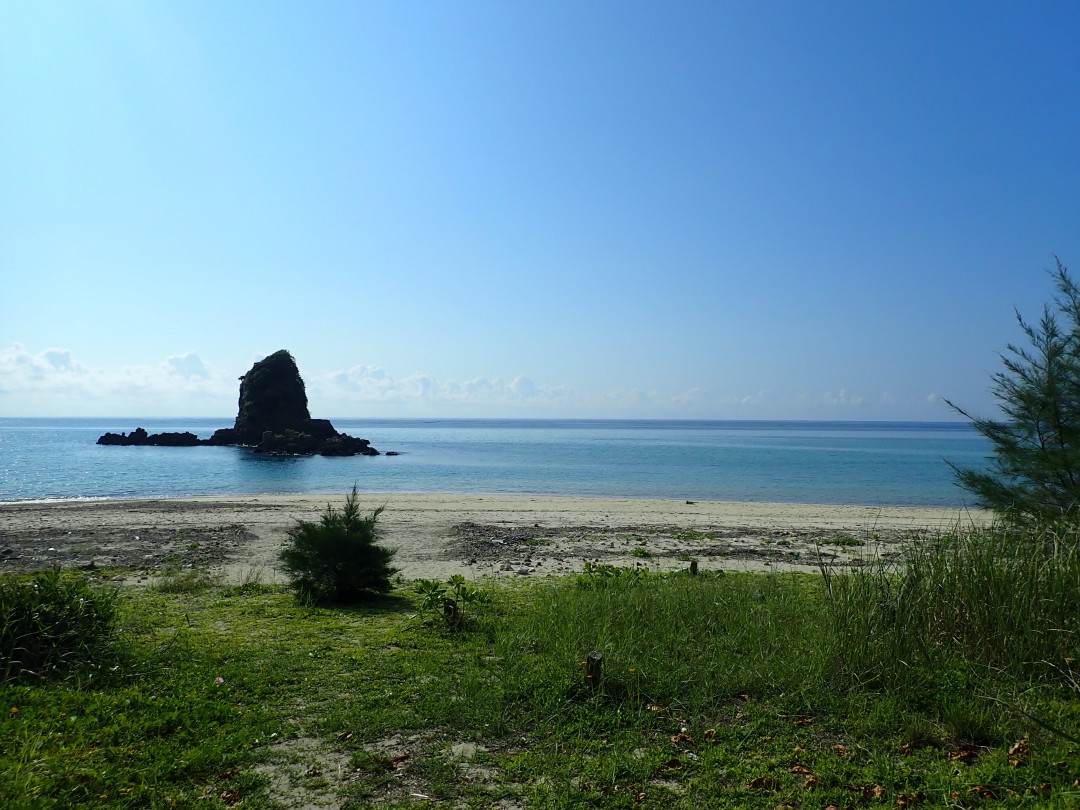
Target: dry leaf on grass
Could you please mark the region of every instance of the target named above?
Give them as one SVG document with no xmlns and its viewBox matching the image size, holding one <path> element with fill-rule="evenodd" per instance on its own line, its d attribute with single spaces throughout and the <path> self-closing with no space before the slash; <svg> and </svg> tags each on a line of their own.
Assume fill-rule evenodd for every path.
<svg viewBox="0 0 1080 810">
<path fill-rule="evenodd" d="M 762 790 L 773 791 L 777 789 L 777 783 L 772 777 L 766 776 L 761 776 L 749 781 L 746 786 L 749 790 Z"/>
<path fill-rule="evenodd" d="M 1028 738 L 1025 736 L 1011 746 L 1008 751 L 1008 761 L 1010 766 L 1016 768 L 1021 766 L 1029 755 Z"/>
<path fill-rule="evenodd" d="M 974 758 L 976 753 L 974 749 L 967 747 L 965 747 L 949 753 L 946 757 L 947 761 L 956 762 L 960 762 L 969 765 Z"/>
</svg>

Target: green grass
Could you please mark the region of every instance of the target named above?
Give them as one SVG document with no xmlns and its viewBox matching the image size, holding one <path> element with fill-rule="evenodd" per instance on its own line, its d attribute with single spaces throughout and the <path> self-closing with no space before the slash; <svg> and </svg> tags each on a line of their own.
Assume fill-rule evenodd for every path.
<svg viewBox="0 0 1080 810">
<path fill-rule="evenodd" d="M 206 590 L 218 584 L 217 578 L 205 571 L 192 567 L 188 568 L 182 567 L 178 558 L 172 556 L 165 560 L 160 572 L 154 582 L 153 587 L 164 592 L 177 594 L 194 593 Z"/>
<path fill-rule="evenodd" d="M 116 629 L 117 596 L 115 591 L 94 588 L 83 576 L 64 574 L 58 569 L 29 576 L 12 576 L 0 581 L 0 680 L 60 677 L 76 673 L 88 678 L 108 659 Z"/>
<path fill-rule="evenodd" d="M 715 539 L 715 533 L 698 531 L 699 530 L 680 530 L 672 533 L 671 536 L 673 539 L 687 541 L 699 541 Z"/>
<path fill-rule="evenodd" d="M 849 535 L 826 538 L 820 541 L 820 544 L 824 546 L 837 546 L 843 548 L 849 548 L 862 547 L 865 545 L 865 541 L 859 538 Z"/>
<path fill-rule="evenodd" d="M 16 808 L 81 807 L 271 808 L 292 806 L 405 807 L 441 802 L 464 807 L 889 807 L 1080 806 L 1080 691 L 1074 666 L 1080 651 L 1080 567 L 1075 534 L 1051 532 L 1024 538 L 995 527 L 928 539 L 895 568 L 882 563 L 825 575 L 661 574 L 596 565 L 578 576 L 505 585 L 479 583 L 488 600 L 477 604 L 467 627 L 455 630 L 419 611 L 415 588 L 405 586 L 377 605 L 349 610 L 300 607 L 285 589 L 252 582 L 187 590 L 129 589 L 122 594 L 114 669 L 94 678 L 0 684 L 0 806 Z M 604 655 L 599 683 L 587 682 L 582 659 L 592 650 Z"/>
</svg>

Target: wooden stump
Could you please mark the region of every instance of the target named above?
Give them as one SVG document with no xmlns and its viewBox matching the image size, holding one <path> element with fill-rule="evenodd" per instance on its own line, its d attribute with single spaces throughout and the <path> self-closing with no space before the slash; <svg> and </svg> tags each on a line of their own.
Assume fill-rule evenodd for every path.
<svg viewBox="0 0 1080 810">
<path fill-rule="evenodd" d="M 693 559 L 690 563 L 689 574 L 696 576 L 698 573 L 698 561 Z"/>
<path fill-rule="evenodd" d="M 599 652 L 592 651 L 587 654 L 585 661 L 586 669 L 586 679 L 592 688 L 598 688 L 600 683 L 603 657 Z"/>
<path fill-rule="evenodd" d="M 460 607 L 454 598 L 446 597 L 443 604 L 444 616 L 448 626 L 452 629 L 456 629 L 460 623 L 461 619 Z"/>
</svg>

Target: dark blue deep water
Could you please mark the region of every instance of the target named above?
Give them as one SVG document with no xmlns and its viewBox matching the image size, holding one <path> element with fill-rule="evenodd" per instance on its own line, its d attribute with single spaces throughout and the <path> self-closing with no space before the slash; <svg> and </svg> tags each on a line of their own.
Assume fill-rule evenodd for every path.
<svg viewBox="0 0 1080 810">
<path fill-rule="evenodd" d="M 551 420 L 332 420 L 340 431 L 368 439 L 381 451 L 396 450 L 402 455 L 329 459 L 320 457 L 268 458 L 240 448 L 100 447 L 94 442 L 105 431 L 130 431 L 139 425 L 152 432 L 189 430 L 205 438 L 217 428 L 231 426 L 232 419 L 0 419 L 0 501 L 287 493 L 342 493 L 354 484 L 369 492 L 514 493 L 879 505 L 963 506 L 971 503 L 955 485 L 946 459 L 962 466 L 984 467 L 990 444 L 964 423 Z"/>
</svg>

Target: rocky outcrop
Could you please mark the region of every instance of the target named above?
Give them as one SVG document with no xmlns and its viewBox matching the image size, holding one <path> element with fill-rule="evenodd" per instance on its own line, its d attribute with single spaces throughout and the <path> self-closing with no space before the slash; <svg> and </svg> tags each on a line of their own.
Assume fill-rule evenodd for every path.
<svg viewBox="0 0 1080 810">
<path fill-rule="evenodd" d="M 203 443 L 196 434 L 189 432 L 168 432 L 149 435 L 145 429 L 138 427 L 131 434 L 123 433 L 119 434 L 108 432 L 97 440 L 98 445 L 143 446 L 160 446 L 183 447 L 195 446 Z"/>
<path fill-rule="evenodd" d="M 328 420 L 310 418 L 305 386 L 292 355 L 287 350 L 280 350 L 258 362 L 241 378 L 238 411 L 233 427 L 218 429 L 208 440 L 200 440 L 192 433 L 168 433 L 149 435 L 140 427 L 130 435 L 107 433 L 98 440 L 98 444 L 113 445 L 130 445 L 153 444 L 164 446 L 188 446 L 199 444 L 249 447 L 257 452 L 284 455 L 318 454 L 328 456 L 379 455 L 379 451 L 372 447 L 369 441 L 338 432 Z"/>
<path fill-rule="evenodd" d="M 232 435 L 240 444 L 258 444 L 265 431 L 281 433 L 287 430 L 300 431 L 324 440 L 335 431 L 328 421 L 312 430 L 305 386 L 294 359 L 288 351 L 280 350 L 257 362 L 240 380 L 238 411 Z"/>
</svg>

